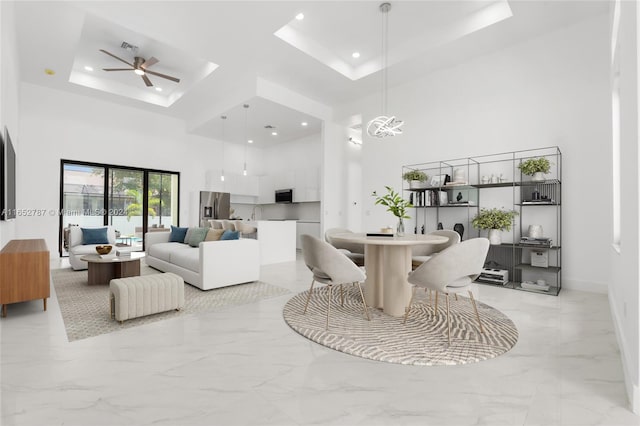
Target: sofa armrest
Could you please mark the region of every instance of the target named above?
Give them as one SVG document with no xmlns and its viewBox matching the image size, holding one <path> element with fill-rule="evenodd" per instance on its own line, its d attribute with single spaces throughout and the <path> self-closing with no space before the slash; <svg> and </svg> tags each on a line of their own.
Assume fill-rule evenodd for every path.
<svg viewBox="0 0 640 426">
<path fill-rule="evenodd" d="M 260 254 L 259 241 L 252 239 L 241 239 L 237 240 L 217 241 L 208 241 L 200 243 L 199 247 L 200 253 L 200 268 L 203 290 L 259 280 L 260 270 Z"/>
<path fill-rule="evenodd" d="M 148 255 L 150 247 L 155 244 L 169 242 L 170 232 L 147 232 L 145 235 L 145 253 Z"/>
</svg>

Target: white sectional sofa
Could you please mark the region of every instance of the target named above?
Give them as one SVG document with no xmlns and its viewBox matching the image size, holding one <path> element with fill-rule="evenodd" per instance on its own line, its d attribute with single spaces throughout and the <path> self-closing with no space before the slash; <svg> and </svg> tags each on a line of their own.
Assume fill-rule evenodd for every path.
<svg viewBox="0 0 640 426">
<path fill-rule="evenodd" d="M 184 281 L 203 290 L 207 290 L 227 286 L 259 280 L 260 266 L 259 244 L 257 240 L 251 239 L 208 241 L 201 242 L 198 247 L 192 247 L 187 244 L 176 242 L 169 242 L 171 232 L 155 232 L 145 234 L 146 264 L 161 271 L 174 273 L 182 277 Z"/>
</svg>

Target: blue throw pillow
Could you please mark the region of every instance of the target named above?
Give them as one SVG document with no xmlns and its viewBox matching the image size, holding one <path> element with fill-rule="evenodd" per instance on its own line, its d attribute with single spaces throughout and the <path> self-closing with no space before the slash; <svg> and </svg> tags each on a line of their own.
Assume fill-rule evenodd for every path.
<svg viewBox="0 0 640 426">
<path fill-rule="evenodd" d="M 102 228 L 81 228 L 83 236 L 83 245 L 104 244 L 109 244 L 107 233 L 107 226 Z"/>
<path fill-rule="evenodd" d="M 171 231 L 170 235 L 169 242 L 177 242 L 184 243 L 185 238 L 188 228 L 186 227 L 182 228 L 173 226 L 171 226 Z"/>
<path fill-rule="evenodd" d="M 225 230 L 220 239 L 221 240 L 235 240 L 239 239 L 240 233 L 240 231 Z"/>
</svg>

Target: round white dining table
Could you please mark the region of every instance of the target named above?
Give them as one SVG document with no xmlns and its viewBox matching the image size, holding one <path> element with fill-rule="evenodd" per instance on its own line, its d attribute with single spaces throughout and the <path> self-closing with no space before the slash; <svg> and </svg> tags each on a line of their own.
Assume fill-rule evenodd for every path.
<svg viewBox="0 0 640 426">
<path fill-rule="evenodd" d="M 348 242 L 365 244 L 365 260 L 366 276 L 364 293 L 367 305 L 383 309 L 384 313 L 397 317 L 403 317 L 411 297 L 411 289 L 407 280 L 412 264 L 412 246 L 444 243 L 448 241 L 446 237 L 434 235 L 408 234 L 400 237 L 396 236 L 391 237 L 365 236 L 367 234 L 350 233 L 332 235 L 334 240 Z"/>
</svg>

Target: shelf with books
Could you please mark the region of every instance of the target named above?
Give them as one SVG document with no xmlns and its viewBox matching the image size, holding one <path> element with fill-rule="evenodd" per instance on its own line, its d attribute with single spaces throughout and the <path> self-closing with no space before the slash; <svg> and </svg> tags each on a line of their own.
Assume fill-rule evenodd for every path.
<svg viewBox="0 0 640 426">
<path fill-rule="evenodd" d="M 561 288 L 561 207 L 562 155 L 558 147 L 543 148 L 423 163 L 403 166 L 403 172 L 410 170 L 419 170 L 428 176 L 423 188 L 404 188 L 412 199 L 414 207 L 414 229 L 426 233 L 442 228 L 453 229 L 455 225 L 462 225 L 462 240 L 488 235 L 483 231 L 473 228 L 472 219 L 483 209 L 512 210 L 518 212 L 510 231 L 502 231 L 503 244 L 491 246 L 485 264 L 495 264 L 501 269 L 509 271 L 510 282 L 503 287 L 539 292 L 537 288 L 530 290 L 522 287 L 520 283 L 536 276 L 529 276 L 538 269 L 546 269 L 545 274 L 555 274 L 549 279 L 549 290 L 541 293 L 557 295 Z M 526 267 L 534 253 L 547 250 L 550 268 Z M 543 236 L 549 243 L 524 244 L 520 241 L 523 237 L 528 237 L 531 229 L 544 230 Z M 534 176 L 525 175 L 522 171 L 533 172 L 530 163 L 543 164 L 544 177 L 534 181 Z"/>
</svg>

